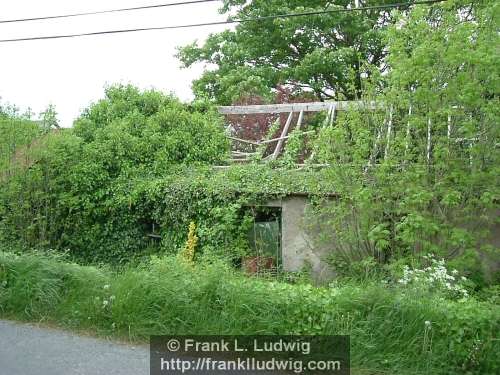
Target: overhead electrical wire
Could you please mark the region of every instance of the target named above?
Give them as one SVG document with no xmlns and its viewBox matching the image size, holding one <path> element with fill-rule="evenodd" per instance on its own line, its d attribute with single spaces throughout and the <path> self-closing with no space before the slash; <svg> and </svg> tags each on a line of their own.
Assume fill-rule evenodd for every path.
<svg viewBox="0 0 500 375">
<path fill-rule="evenodd" d="M 7 39 L 0 39 L 0 43 L 57 39 L 114 34 L 138 32 L 143 31 L 149 31 L 166 30 L 210 26 L 237 24 L 260 21 L 308 16 L 330 14 L 336 13 L 355 12 L 383 9 L 390 9 L 418 5 L 433 4 L 442 2 L 447 0 L 424 0 L 419 1 L 379 5 L 354 8 L 342 8 L 327 10 L 285 14 L 273 15 L 242 19 L 231 19 L 224 21 L 220 21 L 200 23 L 167 26 L 138 28 L 114 30 L 101 31 L 81 33 L 41 36 Z"/>
<path fill-rule="evenodd" d="M 190 1 L 185 1 L 173 3 L 166 3 L 133 7 L 106 10 L 98 11 L 92 11 L 76 13 L 64 14 L 59 15 L 45 16 L 26 18 L 13 19 L 5 20 L 0 20 L 0 24 L 7 23 L 15 23 L 32 21 L 47 20 L 73 17 L 94 15 L 114 13 L 131 11 L 153 9 L 158 8 L 171 7 L 185 5 L 204 3 L 220 1 L 222 0 L 188 0 Z"/>
</svg>

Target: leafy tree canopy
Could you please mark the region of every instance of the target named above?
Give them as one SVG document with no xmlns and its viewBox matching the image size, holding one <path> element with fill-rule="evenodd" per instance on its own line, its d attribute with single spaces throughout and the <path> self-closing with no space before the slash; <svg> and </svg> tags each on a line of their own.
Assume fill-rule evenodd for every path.
<svg viewBox="0 0 500 375">
<path fill-rule="evenodd" d="M 141 92 L 136 87 L 119 85 L 106 88 L 105 98 L 90 106 L 74 124 L 74 134 L 82 138 L 88 145 L 87 150 L 97 159 L 109 158 L 113 163 L 124 163 L 138 166 L 151 167 L 155 164 L 166 166 L 179 163 L 212 163 L 224 159 L 227 143 L 220 118 L 215 111 L 202 103 L 196 103 L 190 106 L 181 103 L 177 98 L 152 90 Z"/>
<path fill-rule="evenodd" d="M 54 105 L 50 104 L 44 111 L 40 113 L 39 118 L 40 125 L 42 129 L 46 132 L 51 130 L 52 129 L 59 128 L 59 121 L 57 118 L 57 113 Z"/>
<path fill-rule="evenodd" d="M 287 85 L 298 91 L 312 91 L 318 99 L 352 99 L 360 95 L 362 73 L 371 74 L 365 63 L 384 70 L 382 62 L 385 55 L 381 34 L 382 27 L 391 21 L 390 11 L 372 10 L 363 12 L 344 12 L 259 21 L 250 21 L 238 24 L 234 30 L 210 35 L 203 45 L 195 43 L 181 48 L 178 56 L 186 68 L 197 62 L 215 64 L 216 68 L 205 72 L 201 78 L 195 81 L 193 87 L 197 96 L 208 96 L 223 104 L 229 104 L 243 94 L 269 95 L 270 91 L 280 85 Z M 256 0 L 249 2 L 241 0 L 225 0 L 221 12 L 234 15 L 240 20 L 282 14 L 340 9 L 354 6 L 354 2 L 349 0 Z M 370 1 L 368 5 L 377 5 L 394 2 L 390 0 Z"/>
<path fill-rule="evenodd" d="M 383 260 L 431 252 L 466 265 L 466 272 L 478 285 L 485 281 L 478 271 L 479 259 L 491 259 L 490 264 L 498 264 L 500 251 L 492 238 L 493 228 L 498 227 L 498 212 L 500 192 L 499 104 L 498 25 L 499 3 L 494 1 L 469 2 L 457 0 L 448 1 L 432 6 L 417 6 L 408 14 L 394 13 L 397 22 L 387 30 L 389 74 L 384 77 L 386 90 L 375 98 L 387 104 L 384 111 L 366 113 L 355 111 L 339 114 L 334 126 L 322 128 L 315 144 L 318 161 L 332 165 L 331 179 L 338 179 L 335 185 L 345 196 L 339 206 L 323 208 L 333 220 L 323 231 L 330 234 L 329 243 L 335 243 L 335 266 L 339 265 L 338 259 L 347 264 L 368 256 Z"/>
<path fill-rule="evenodd" d="M 113 254 L 117 257 L 135 249 L 144 248 L 147 243 L 143 233 L 145 224 L 142 213 L 131 211 L 132 198 L 129 191 L 133 181 L 144 176 L 167 176 L 179 165 L 199 165 L 215 163 L 226 158 L 227 142 L 220 119 L 215 111 L 203 103 L 185 105 L 175 98 L 152 90 L 143 92 L 132 86 L 113 86 L 106 89 L 105 98 L 90 106 L 75 123 L 74 129 L 64 129 L 50 132 L 39 141 L 32 143 L 25 159 L 30 161 L 14 175 L 8 176 L 7 183 L 0 185 L 0 237 L 13 242 L 18 241 L 27 246 L 47 246 L 74 250 L 79 256 L 94 260 L 99 252 Z"/>
</svg>

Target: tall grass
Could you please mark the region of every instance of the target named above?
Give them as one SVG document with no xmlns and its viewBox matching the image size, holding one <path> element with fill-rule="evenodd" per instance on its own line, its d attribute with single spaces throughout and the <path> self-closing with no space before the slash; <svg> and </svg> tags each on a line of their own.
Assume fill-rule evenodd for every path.
<svg viewBox="0 0 500 375">
<path fill-rule="evenodd" d="M 44 320 L 75 329 L 91 330 L 100 334 L 142 340 L 154 334 L 351 334 L 351 355 L 354 368 L 369 368 L 373 373 L 402 374 L 495 374 L 500 370 L 498 360 L 500 353 L 497 337 L 500 319 L 498 306 L 470 299 L 466 302 L 451 301 L 430 295 L 417 297 L 410 292 L 373 284 L 350 284 L 326 288 L 316 288 L 306 284 L 294 285 L 246 277 L 220 264 L 208 264 L 195 267 L 184 265 L 171 258 L 156 258 L 147 264 L 118 272 L 68 263 L 48 256 L 37 254 L 19 256 L 0 252 L 0 314 L 5 317 L 37 321 Z"/>
</svg>

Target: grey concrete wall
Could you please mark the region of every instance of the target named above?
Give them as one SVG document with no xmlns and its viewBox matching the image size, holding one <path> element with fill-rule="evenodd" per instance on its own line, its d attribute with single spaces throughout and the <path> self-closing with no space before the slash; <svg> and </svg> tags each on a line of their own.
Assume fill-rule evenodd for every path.
<svg viewBox="0 0 500 375">
<path fill-rule="evenodd" d="M 287 271 L 299 271 L 305 268 L 310 268 L 315 279 L 320 282 L 334 278 L 334 271 L 328 265 L 326 259 L 333 249 L 333 237 L 329 238 L 329 241 L 319 240 L 325 230 L 324 223 L 327 218 L 321 218 L 307 213 L 310 205 L 308 196 L 292 195 L 285 198 L 268 202 L 266 206 L 282 208 L 282 230 L 281 241 L 283 269 Z M 483 263 L 492 275 L 500 269 L 499 257 L 500 241 L 500 222 L 494 222 L 490 228 L 490 236 L 482 243 L 494 246 L 493 254 L 480 253 Z M 489 214 L 494 218 L 498 218 L 500 212 L 496 210 Z M 333 199 L 330 204 L 336 204 Z"/>
<path fill-rule="evenodd" d="M 282 257 L 284 270 L 289 271 L 299 271 L 305 268 L 311 268 L 315 280 L 322 281 L 332 278 L 333 274 L 325 261 L 328 249 L 314 246 L 313 242 L 314 233 L 311 232 L 306 212 L 309 205 L 307 197 L 299 196 L 289 196 L 281 200 L 282 216 Z"/>
</svg>

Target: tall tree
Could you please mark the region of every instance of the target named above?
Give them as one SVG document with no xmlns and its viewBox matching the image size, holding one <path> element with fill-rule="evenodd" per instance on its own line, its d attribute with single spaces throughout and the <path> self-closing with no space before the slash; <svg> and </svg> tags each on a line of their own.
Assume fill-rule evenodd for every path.
<svg viewBox="0 0 500 375">
<path fill-rule="evenodd" d="M 46 110 L 40 113 L 39 118 L 40 124 L 43 130 L 46 132 L 50 131 L 52 129 L 56 128 L 60 128 L 58 119 L 57 118 L 57 113 L 54 105 L 50 104 L 46 109 Z"/>
<path fill-rule="evenodd" d="M 180 49 L 178 56 L 185 67 L 200 62 L 215 64 L 216 68 L 205 72 L 202 77 L 194 82 L 193 88 L 197 96 L 207 95 L 220 103 L 229 104 L 243 94 L 268 95 L 280 84 L 301 92 L 313 92 L 318 99 L 353 99 L 360 96 L 362 89 L 362 76 L 371 74 L 365 64 L 384 70 L 383 59 L 386 53 L 381 36 L 381 30 L 391 19 L 390 10 L 373 9 L 368 11 L 341 12 L 285 18 L 249 21 L 238 24 L 235 29 L 210 35 L 203 45 L 193 43 Z M 356 3 L 351 0 L 254 0 L 249 2 L 241 0 L 225 0 L 221 12 L 242 20 L 283 14 L 354 8 Z M 389 0 L 376 0 L 368 2 L 360 1 L 360 5 L 378 5 L 392 2 Z"/>
</svg>

